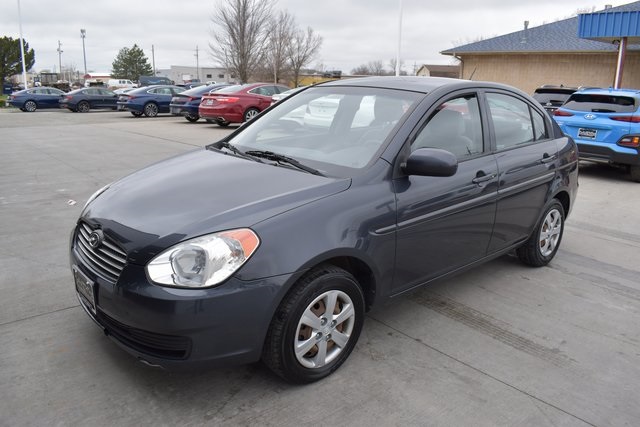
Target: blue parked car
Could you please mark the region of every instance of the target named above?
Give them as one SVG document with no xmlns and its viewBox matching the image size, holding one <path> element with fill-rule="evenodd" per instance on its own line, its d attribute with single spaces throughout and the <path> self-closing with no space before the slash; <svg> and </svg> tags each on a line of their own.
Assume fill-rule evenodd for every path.
<svg viewBox="0 0 640 427">
<path fill-rule="evenodd" d="M 596 89 L 592 88 L 578 91 L 571 95 L 564 105 L 554 112 L 554 118 L 564 133 L 572 137 L 578 145 L 580 159 L 627 167 L 633 181 L 640 182 L 640 114 L 638 110 L 640 105 L 640 91 L 626 89 Z"/>
<path fill-rule="evenodd" d="M 65 91 L 50 87 L 37 87 L 12 93 L 9 97 L 9 105 L 18 108 L 23 111 L 28 112 L 33 112 L 40 108 L 59 108 L 59 100 L 65 95 Z"/>
<path fill-rule="evenodd" d="M 170 105 L 170 113 L 177 116 L 184 116 L 188 122 L 197 122 L 200 117 L 198 111 L 202 96 L 208 93 L 214 92 L 222 88 L 231 85 L 227 83 L 198 86 L 176 95 L 172 98 Z"/>
<path fill-rule="evenodd" d="M 173 96 L 184 91 L 186 88 L 170 85 L 154 85 L 135 89 L 119 96 L 117 103 L 118 107 L 130 111 L 136 118 L 144 115 L 148 117 L 155 117 L 159 113 L 169 113 L 169 105 Z"/>
</svg>

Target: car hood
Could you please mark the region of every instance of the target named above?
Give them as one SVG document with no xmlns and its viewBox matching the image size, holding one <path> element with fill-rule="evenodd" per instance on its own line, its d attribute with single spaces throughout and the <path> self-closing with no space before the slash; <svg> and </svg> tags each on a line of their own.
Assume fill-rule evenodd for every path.
<svg viewBox="0 0 640 427">
<path fill-rule="evenodd" d="M 87 206 L 80 217 L 91 225 L 101 227 L 105 234 L 119 243 L 128 254 L 130 262 L 144 264 L 161 251 L 181 241 L 211 232 L 240 227 L 250 227 L 261 221 L 302 205 L 345 190 L 350 186 L 351 179 L 337 179 L 313 175 L 286 167 L 257 162 L 205 149 L 200 149 L 161 162 L 134 173 L 114 183 Z"/>
</svg>

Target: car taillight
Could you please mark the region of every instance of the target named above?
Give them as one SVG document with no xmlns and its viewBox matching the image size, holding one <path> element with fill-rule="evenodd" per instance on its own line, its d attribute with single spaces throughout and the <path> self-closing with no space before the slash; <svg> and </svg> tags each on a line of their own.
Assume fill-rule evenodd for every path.
<svg viewBox="0 0 640 427">
<path fill-rule="evenodd" d="M 634 135 L 636 136 L 627 136 L 622 138 L 618 143 L 618 145 L 626 147 L 636 148 L 640 147 L 640 136 Z"/>
<path fill-rule="evenodd" d="M 553 115 L 556 116 L 565 116 L 563 117 L 573 116 L 574 114 L 569 112 L 558 109 L 554 111 Z"/>
<path fill-rule="evenodd" d="M 74 98 L 71 96 L 65 96 L 65 100 L 68 101 L 70 101 Z"/>
<path fill-rule="evenodd" d="M 219 102 L 230 103 L 236 102 L 240 99 L 237 97 L 215 97 L 214 99 Z"/>
<path fill-rule="evenodd" d="M 640 123 L 640 116 L 610 116 L 609 118 L 612 120 L 625 122 L 636 123 Z"/>
<path fill-rule="evenodd" d="M 192 97 L 188 97 L 186 102 L 190 102 L 197 99 L 198 98 Z"/>
</svg>

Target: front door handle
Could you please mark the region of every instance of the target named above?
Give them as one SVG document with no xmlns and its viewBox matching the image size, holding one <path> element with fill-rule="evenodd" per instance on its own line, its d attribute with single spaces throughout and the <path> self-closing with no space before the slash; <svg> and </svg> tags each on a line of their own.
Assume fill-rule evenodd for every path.
<svg viewBox="0 0 640 427">
<path fill-rule="evenodd" d="M 496 174 L 489 174 L 487 175 L 482 172 L 478 172 L 476 178 L 472 179 L 472 182 L 476 184 L 480 184 L 484 182 L 490 181 L 496 177 Z"/>
</svg>

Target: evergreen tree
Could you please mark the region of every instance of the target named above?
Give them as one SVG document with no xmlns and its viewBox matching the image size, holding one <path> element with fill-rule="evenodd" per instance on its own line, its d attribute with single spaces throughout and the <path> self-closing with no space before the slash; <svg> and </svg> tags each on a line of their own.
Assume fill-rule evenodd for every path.
<svg viewBox="0 0 640 427">
<path fill-rule="evenodd" d="M 5 78 L 22 73 L 22 65 L 20 45 L 20 40 L 5 36 L 0 39 L 0 83 L 4 82 Z M 32 68 L 35 62 L 35 53 L 33 49 L 29 49 L 28 43 L 23 38 L 23 42 L 25 57 L 25 61 L 26 71 Z"/>
<path fill-rule="evenodd" d="M 152 75 L 153 71 L 148 59 L 141 48 L 140 49 L 135 43 L 132 48 L 125 47 L 121 49 L 112 64 L 112 69 L 111 73 L 114 78 L 127 79 L 134 81 L 138 81 L 141 75 Z"/>
</svg>

